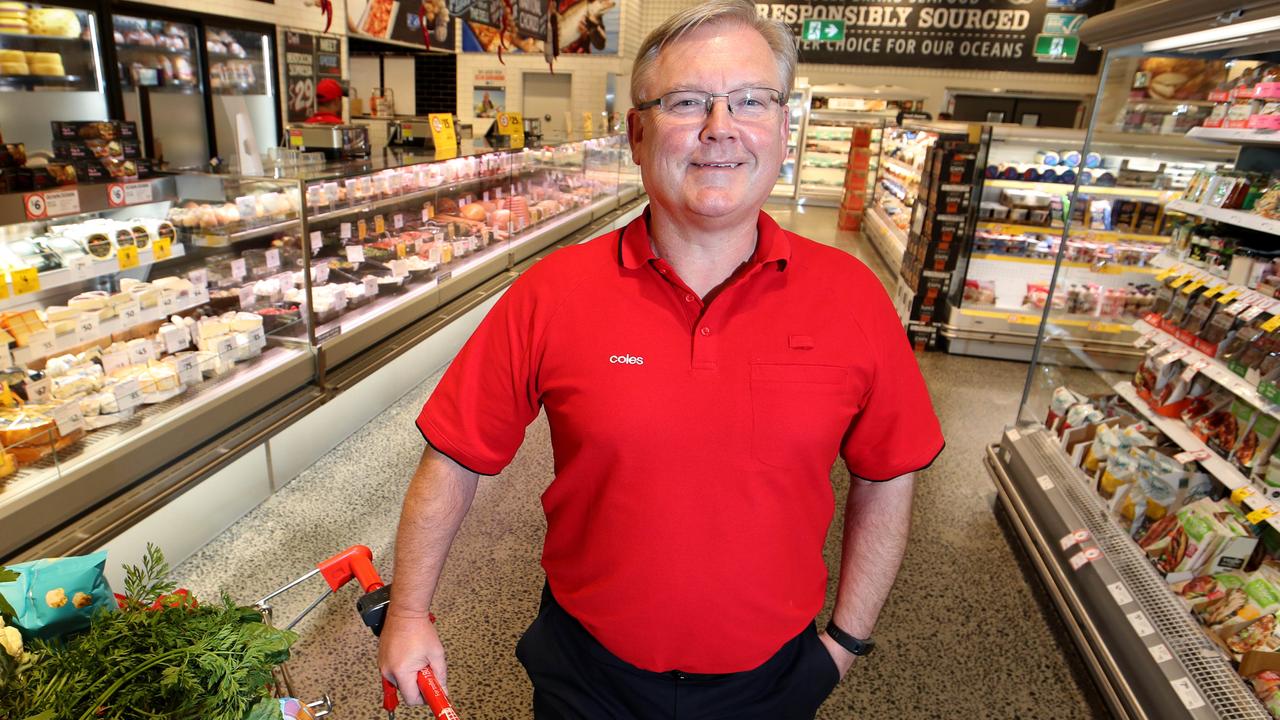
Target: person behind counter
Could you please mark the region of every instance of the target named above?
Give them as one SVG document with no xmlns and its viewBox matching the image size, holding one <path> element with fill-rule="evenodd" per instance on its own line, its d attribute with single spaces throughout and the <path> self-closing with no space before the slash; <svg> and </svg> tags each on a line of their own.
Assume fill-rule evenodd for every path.
<svg viewBox="0 0 1280 720">
<path fill-rule="evenodd" d="M 327 78 L 320 81 L 316 86 L 316 99 L 317 103 L 316 112 L 304 121 L 308 124 L 322 124 L 339 125 L 343 123 L 342 114 L 342 98 L 346 93 L 340 82 Z"/>
</svg>

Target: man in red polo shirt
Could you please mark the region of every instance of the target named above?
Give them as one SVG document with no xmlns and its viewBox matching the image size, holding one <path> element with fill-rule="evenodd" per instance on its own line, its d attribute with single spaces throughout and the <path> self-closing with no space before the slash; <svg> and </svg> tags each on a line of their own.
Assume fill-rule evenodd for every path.
<svg viewBox="0 0 1280 720">
<path fill-rule="evenodd" d="M 380 666 L 410 702 L 419 702 L 412 675 L 427 663 L 444 681 L 444 648 L 426 616 L 450 543 L 473 498 L 478 474 L 499 474 L 518 451 L 527 425 L 545 408 L 552 433 L 556 477 L 542 497 L 548 525 L 542 563 L 548 577 L 539 614 L 516 648 L 534 686 L 534 712 L 537 718 L 810 718 L 858 656 L 871 650 L 870 633 L 896 575 L 907 540 L 914 472 L 928 465 L 942 449 L 942 435 L 902 326 L 877 278 L 852 256 L 784 231 L 762 210 L 785 156 L 788 130 L 785 103 L 794 78 L 795 44 L 786 26 L 758 18 L 750 1 L 715 0 L 679 13 L 649 35 L 635 63 L 628 136 L 651 203 L 645 214 L 622 230 L 552 254 L 517 279 L 466 344 L 417 419 L 429 446 L 406 496 L 397 541 L 394 597 L 381 641 Z M 814 622 L 826 599 L 823 543 L 835 508 L 829 470 L 839 456 L 851 471 L 838 592 L 832 622 L 819 634 Z"/>
</svg>

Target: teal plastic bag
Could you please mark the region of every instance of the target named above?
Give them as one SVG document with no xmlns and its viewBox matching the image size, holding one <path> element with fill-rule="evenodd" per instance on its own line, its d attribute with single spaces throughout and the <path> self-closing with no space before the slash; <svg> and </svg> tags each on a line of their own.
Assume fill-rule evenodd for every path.
<svg viewBox="0 0 1280 720">
<path fill-rule="evenodd" d="M 18 628 L 26 639 L 55 639 L 87 628 L 93 615 L 100 609 L 115 609 L 116 605 L 111 589 L 103 573 L 107 555 L 106 551 L 99 551 L 88 555 L 39 560 L 8 566 L 10 570 L 19 573 L 17 580 L 0 584 L 0 592 L 14 609 L 16 616 L 10 624 Z"/>
</svg>

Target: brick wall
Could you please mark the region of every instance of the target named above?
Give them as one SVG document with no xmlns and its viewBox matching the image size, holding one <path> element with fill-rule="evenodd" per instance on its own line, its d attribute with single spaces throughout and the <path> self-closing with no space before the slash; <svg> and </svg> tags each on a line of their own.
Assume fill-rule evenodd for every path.
<svg viewBox="0 0 1280 720">
<path fill-rule="evenodd" d="M 458 55 L 432 53 L 415 55 L 415 71 L 416 103 L 414 112 L 418 115 L 441 112 L 446 113 L 455 112 L 458 102 L 458 96 L 456 79 L 458 71 Z"/>
</svg>

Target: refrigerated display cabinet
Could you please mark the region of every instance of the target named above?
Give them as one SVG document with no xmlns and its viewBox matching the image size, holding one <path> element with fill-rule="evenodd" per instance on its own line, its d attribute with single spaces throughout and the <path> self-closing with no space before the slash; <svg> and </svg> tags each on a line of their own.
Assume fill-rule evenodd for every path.
<svg viewBox="0 0 1280 720">
<path fill-rule="evenodd" d="M 278 90 L 275 70 L 277 61 L 273 56 L 273 32 L 272 28 L 252 29 L 245 27 L 232 27 L 210 23 L 205 25 L 205 42 L 210 91 L 213 109 L 213 125 L 217 149 L 223 156 L 231 156 L 236 145 L 237 127 L 236 115 L 243 112 L 249 121 L 260 153 L 264 153 L 280 141 Z"/>
<path fill-rule="evenodd" d="M 428 317 L 433 311 L 516 268 L 519 264 L 636 198 L 641 189 L 623 136 L 610 136 L 514 150 L 495 150 L 465 142 L 459 158 L 436 160 L 434 154 L 390 152 L 362 161 L 312 166 L 298 153 L 278 155 L 268 177 L 186 173 L 118 186 L 83 185 L 49 195 L 49 219 L 29 219 L 29 193 L 0 196 L 0 384 L 0 484 L 0 557 L 58 553 L 85 539 L 81 530 L 53 537 L 49 533 L 91 516 L 99 530 L 138 512 L 132 496 L 160 502 L 145 490 L 158 474 L 178 486 L 187 468 L 206 469 L 227 452 L 222 439 L 227 433 L 249 433 L 247 442 L 332 397 L 331 374 L 340 364 L 345 372 L 379 350 L 379 343 Z"/>
<path fill-rule="evenodd" d="M 120 14 L 112 16 L 113 38 L 125 120 L 137 123 L 142 140 L 144 157 L 154 158 L 164 167 L 175 169 L 204 167 L 212 155 L 209 141 L 202 60 L 201 31 L 195 23 L 157 19 Z"/>
<path fill-rule="evenodd" d="M 1189 138 L 1222 142 L 1235 160 L 1193 173 L 1180 197 L 1164 204 L 1163 214 L 1182 213 L 1149 263 L 1161 268 L 1149 278 L 1151 303 L 1107 321 L 1132 327 L 1134 358 L 1101 360 L 1055 306 L 1070 301 L 1082 283 L 1097 283 L 1095 266 L 1074 267 L 1070 258 L 1075 212 L 1066 212 L 1053 254 L 1050 279 L 1017 418 L 985 453 L 1000 505 L 1115 717 L 1127 718 L 1223 718 L 1265 720 L 1280 711 L 1276 621 L 1276 554 L 1280 541 L 1280 457 L 1274 455 L 1280 430 L 1280 386 L 1276 385 L 1280 315 L 1274 259 L 1280 249 L 1280 190 L 1270 178 L 1278 167 L 1275 132 L 1265 129 L 1276 74 L 1266 71 L 1238 84 L 1232 103 L 1239 127 L 1191 129 Z M 1274 63 L 1280 35 L 1280 2 L 1253 3 L 1228 16 L 1191 1 L 1138 4 L 1090 18 L 1080 31 L 1082 41 L 1107 50 L 1100 87 L 1136 59 L 1168 54 L 1185 59 Z M 1079 152 L 1119 155 L 1142 147 L 1151 135 L 1109 136 L 1097 110 Z M 1101 193 L 1081 186 L 1070 193 L 1071 207 L 1088 208 Z M 1169 165 L 1185 159 L 1180 145 L 1151 155 Z"/>
<path fill-rule="evenodd" d="M 1084 130 L 1033 128 L 1002 124 L 983 127 L 976 221 L 954 272 L 943 334 L 951 353 L 1027 361 L 1030 357 L 1055 268 L 1061 267 L 1064 292 L 1056 295 L 1051 308 L 1056 330 L 1078 340 L 1090 361 L 1124 366 L 1135 358 L 1133 325 L 1154 291 L 1153 276 L 1161 270 L 1161 258 L 1183 216 L 1169 205 L 1179 198 L 1196 172 L 1231 164 L 1235 154 L 1225 147 L 1176 135 L 1155 135 L 1094 130 L 1086 152 Z M 1061 266 L 1056 262 L 1069 208 L 1072 215 Z M 1056 356 L 1067 362 L 1080 362 L 1074 354 Z M 1047 341 L 1056 345 L 1062 337 L 1054 335 Z"/>
<path fill-rule="evenodd" d="M 801 140 L 804 136 L 809 104 L 809 95 L 807 86 L 793 89 L 788 99 L 788 139 L 786 155 L 771 197 L 795 199 L 797 190 L 797 172 L 801 146 Z"/>
</svg>

